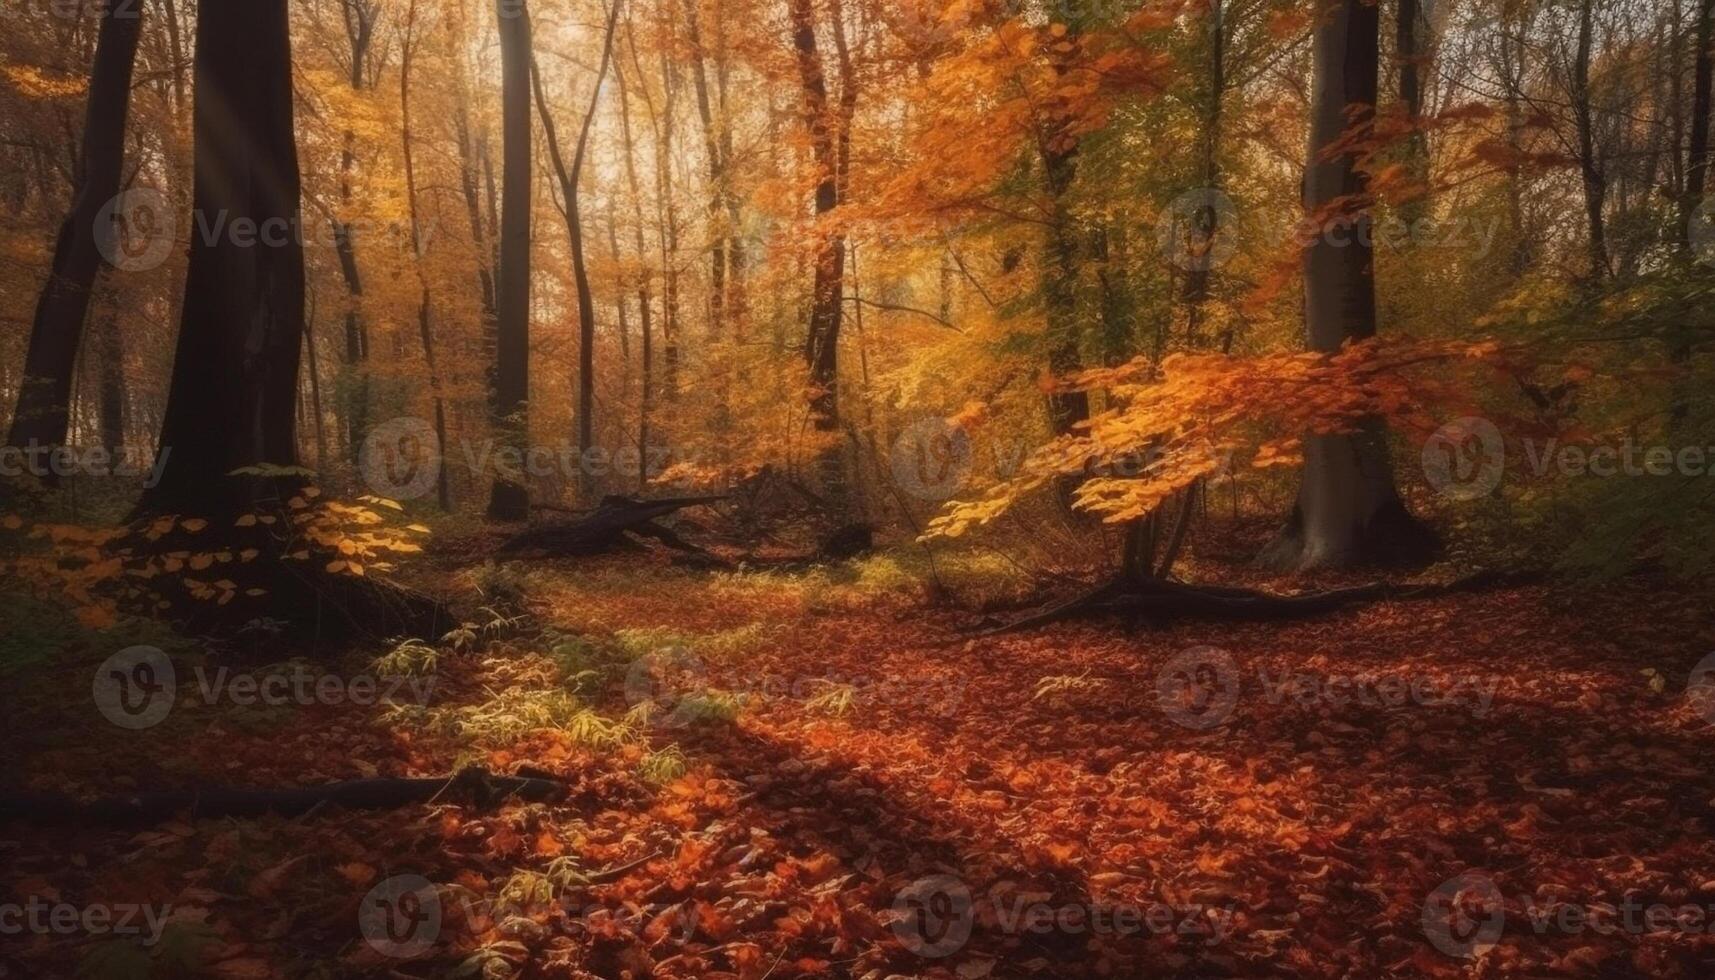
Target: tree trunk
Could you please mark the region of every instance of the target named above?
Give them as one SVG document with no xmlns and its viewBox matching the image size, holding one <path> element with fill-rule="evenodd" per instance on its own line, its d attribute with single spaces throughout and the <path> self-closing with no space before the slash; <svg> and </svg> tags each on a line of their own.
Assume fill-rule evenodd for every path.
<svg viewBox="0 0 1715 980">
<path fill-rule="evenodd" d="M 66 442 L 74 368 L 94 283 L 105 246 L 111 255 L 117 229 L 97 227 L 103 214 L 119 192 L 130 90 L 141 29 L 140 4 L 109 0 L 104 5 L 89 91 L 83 146 L 72 204 L 58 235 L 52 265 L 37 304 L 8 442 L 11 447 L 58 447 Z"/>
<path fill-rule="evenodd" d="M 805 350 L 812 385 L 811 416 L 817 431 L 836 431 L 839 424 L 838 383 L 838 348 L 842 319 L 845 250 L 842 236 L 820 228 L 820 241 L 815 260 L 812 300 Z M 804 101 L 804 120 L 811 139 L 812 157 L 818 178 L 815 194 L 814 218 L 820 225 L 839 206 L 839 167 L 825 75 L 817 43 L 811 0 L 789 0 L 789 10 Z"/>
<path fill-rule="evenodd" d="M 346 365 L 352 383 L 347 393 L 346 420 L 348 452 L 355 463 L 367 434 L 370 384 L 366 365 L 370 352 L 370 338 L 363 310 L 364 288 L 349 214 L 341 214 L 333 219 L 334 244 L 342 276 L 348 290 L 348 304 L 345 315 Z M 368 0 L 341 0 L 350 56 L 348 80 L 353 93 L 361 93 L 366 83 L 365 67 L 374 39 L 374 34 L 380 11 Z M 352 182 L 357 153 L 357 134 L 349 128 L 344 132 L 340 168 L 340 206 L 349 211 L 353 198 Z"/>
<path fill-rule="evenodd" d="M 651 477 L 649 465 L 650 426 L 654 392 L 653 364 L 652 275 L 648 267 L 649 253 L 644 230 L 643 198 L 635 157 L 635 144 L 629 102 L 630 94 L 622 64 L 614 66 L 620 103 L 625 168 L 634 211 L 634 228 L 635 250 L 640 267 L 637 285 L 637 296 L 640 315 L 640 399 L 638 437 L 639 459 L 639 490 L 646 488 Z M 628 41 L 630 36 L 628 19 Z"/>
<path fill-rule="evenodd" d="M 1379 21 L 1377 6 L 1364 0 L 1340 0 L 1315 31 L 1309 155 L 1304 182 L 1304 209 L 1321 232 L 1304 251 L 1306 314 L 1310 350 L 1331 355 L 1349 341 L 1369 339 L 1376 334 L 1376 303 L 1366 179 L 1350 153 L 1329 158 L 1328 149 L 1348 134 L 1348 126 L 1372 127 L 1378 89 Z M 1284 571 L 1419 562 L 1433 550 L 1433 536 L 1407 513 L 1394 485 L 1385 422 L 1369 418 L 1352 434 L 1306 436 L 1304 470 L 1297 504 L 1285 529 L 1261 556 L 1264 563 Z"/>
<path fill-rule="evenodd" d="M 427 242 L 419 212 L 414 152 L 410 84 L 416 43 L 417 1 L 410 0 L 406 27 L 401 40 L 400 92 L 402 126 L 401 135 L 409 214 L 412 232 L 413 254 L 419 285 L 418 325 L 430 387 L 439 462 L 436 480 L 437 501 L 443 513 L 453 510 L 446 463 L 448 445 L 445 407 L 437 368 L 433 335 L 432 297 L 426 264 Z"/>
<path fill-rule="evenodd" d="M 532 159 L 531 90 L 531 32 L 527 8 L 521 0 L 497 0 L 502 59 L 504 196 L 499 237 L 495 389 L 496 397 L 494 427 L 503 445 L 520 453 L 525 452 L 528 430 Z M 519 522 L 529 518 L 529 494 L 521 473 L 499 471 L 495 475 L 488 511 L 491 520 Z"/>
<path fill-rule="evenodd" d="M 551 159 L 562 191 L 579 307 L 580 345 L 578 388 L 578 434 L 581 459 L 588 460 L 594 445 L 595 342 L 596 329 L 593 293 L 588 273 L 580 205 L 581 175 L 604 81 L 611 63 L 618 18 L 624 0 L 614 0 L 607 20 L 602 58 L 588 108 L 583 119 L 572 162 L 569 169 L 562 155 L 554 123 L 543 92 L 539 73 L 532 62 L 532 77 L 536 101 Z M 594 493 L 593 472 L 589 466 L 580 466 L 580 489 L 587 498 Z"/>
<path fill-rule="evenodd" d="M 1701 0 L 1696 33 L 1697 48 L 1694 63 L 1694 86 L 1689 149 L 1687 159 L 1686 182 L 1682 205 L 1683 246 L 1688 252 L 1693 244 L 1692 226 L 1705 199 L 1710 152 L 1710 121 L 1712 105 L 1712 78 L 1715 74 L 1715 23 L 1715 0 Z"/>
<path fill-rule="evenodd" d="M 1083 370 L 1081 328 L 1077 306 L 1077 286 L 1081 263 L 1079 236 L 1069 197 L 1077 172 L 1079 141 L 1063 120 L 1054 120 L 1038 135 L 1040 156 L 1051 203 L 1041 273 L 1048 348 L 1048 369 L 1057 383 Z M 1048 396 L 1048 412 L 1054 433 L 1066 435 L 1089 418 L 1089 395 L 1081 390 L 1057 390 Z M 1055 53 L 1054 72 L 1061 76 L 1069 69 L 1062 54 Z M 1074 484 L 1060 480 L 1061 499 L 1069 501 Z"/>
<path fill-rule="evenodd" d="M 1588 230 L 1587 239 L 1591 283 L 1600 282 L 1609 272 L 1604 213 L 1607 187 L 1604 170 L 1596 154 L 1590 72 L 1594 39 L 1593 0 L 1583 0 L 1579 12 L 1579 28 L 1573 72 L 1571 97 L 1579 146 L 1578 152 Z"/>
<path fill-rule="evenodd" d="M 164 464 L 161 481 L 142 498 L 141 510 L 225 519 L 252 511 L 277 493 L 276 480 L 233 474 L 245 467 L 294 467 L 298 464 L 295 407 L 304 321 L 304 254 L 299 234 L 300 180 L 294 130 L 292 74 L 287 0 L 255 0 L 246 4 L 199 4 L 195 64 L 195 227 L 220 232 L 193 234 L 177 349 L 159 449 Z M 253 222 L 259 232 L 253 239 L 239 230 Z"/>
</svg>

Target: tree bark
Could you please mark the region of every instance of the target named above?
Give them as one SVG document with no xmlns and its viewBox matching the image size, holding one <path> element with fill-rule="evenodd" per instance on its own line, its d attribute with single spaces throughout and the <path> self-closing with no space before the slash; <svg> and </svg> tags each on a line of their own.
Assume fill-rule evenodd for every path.
<svg viewBox="0 0 1715 980">
<path fill-rule="evenodd" d="M 499 257 L 496 298 L 497 318 L 494 427 L 504 445 L 521 453 L 525 450 L 528 430 L 532 162 L 531 89 L 531 32 L 527 8 L 522 0 L 497 0 L 502 59 L 504 196 L 499 237 Z M 529 493 L 521 473 L 496 472 L 488 510 L 490 519 L 521 523 L 529 518 Z"/>
<path fill-rule="evenodd" d="M 1593 10 L 1594 0 L 1583 0 L 1579 9 L 1577 49 L 1574 57 L 1571 98 L 1579 147 L 1578 152 L 1587 223 L 1587 245 L 1592 283 L 1599 283 L 1610 272 L 1604 216 L 1607 189 L 1605 173 L 1596 152 L 1590 72 L 1594 35 Z"/>
<path fill-rule="evenodd" d="M 836 431 L 839 424 L 838 376 L 838 346 L 842 322 L 845 251 L 843 237 L 825 228 L 818 228 L 819 243 L 815 259 L 812 301 L 805 350 L 812 385 L 811 416 L 817 431 Z M 804 102 L 804 121 L 811 138 L 812 160 L 818 175 L 813 207 L 816 221 L 820 226 L 839 205 L 839 166 L 825 74 L 818 47 L 811 0 L 787 0 Z"/>
<path fill-rule="evenodd" d="M 587 266 L 580 206 L 580 184 L 589 142 L 605 78 L 610 66 L 618 19 L 624 0 L 614 0 L 606 22 L 602 57 L 587 111 L 584 115 L 572 162 L 568 169 L 562 154 L 554 123 L 542 87 L 539 73 L 532 62 L 532 78 L 536 101 L 550 155 L 563 195 L 579 309 L 580 336 L 578 390 L 578 435 L 581 458 L 588 460 L 594 445 L 595 375 L 595 352 L 596 330 L 594 299 Z M 595 491 L 591 467 L 580 466 L 580 489 L 587 497 Z"/>
<path fill-rule="evenodd" d="M 83 143 L 72 204 L 58 235 L 51 269 L 37 304 L 8 442 L 11 447 L 58 447 L 66 443 L 74 369 L 95 280 L 102 263 L 102 236 L 116 236 L 117 229 L 96 227 L 102 211 L 117 197 L 121 183 L 126 119 L 141 28 L 140 3 L 105 0 L 89 90 Z"/>
<path fill-rule="evenodd" d="M 433 327 L 432 295 L 427 267 L 427 242 L 419 211 L 413 141 L 412 109 L 410 86 L 416 45 L 420 43 L 415 34 L 417 15 L 417 0 L 410 0 L 406 26 L 401 42 L 400 86 L 402 150 L 415 265 L 419 286 L 418 325 L 428 375 L 438 452 L 441 460 L 436 477 L 437 502 L 444 513 L 453 510 L 447 468 L 447 429 L 445 408 L 436 361 Z"/>
<path fill-rule="evenodd" d="M 1314 75 L 1309 153 L 1304 182 L 1304 209 L 1319 231 L 1304 255 L 1307 333 L 1310 350 L 1330 355 L 1350 341 L 1369 339 L 1376 335 L 1376 304 L 1367 179 L 1351 153 L 1329 154 L 1354 125 L 1362 132 L 1372 128 L 1378 90 L 1379 18 L 1376 5 L 1362 0 L 1339 0 L 1316 29 L 1313 47 Z M 1262 555 L 1263 563 L 1286 571 L 1410 563 L 1423 560 L 1434 548 L 1431 534 L 1408 514 L 1395 488 L 1384 420 L 1372 417 L 1351 434 L 1306 436 L 1305 463 L 1297 504 L 1286 527 Z"/>
<path fill-rule="evenodd" d="M 347 213 L 333 219 L 334 244 L 342 276 L 348 290 L 348 305 L 345 315 L 346 365 L 352 376 L 346 409 L 347 441 L 352 460 L 357 460 L 367 434 L 370 384 L 366 364 L 370 351 L 370 338 L 363 310 L 364 287 L 356 253 L 354 230 Z M 365 67 L 373 43 L 380 10 L 369 0 L 340 0 L 349 46 L 349 84 L 354 93 L 361 93 L 366 83 Z M 357 156 L 357 139 L 354 131 L 348 128 L 344 133 L 340 167 L 340 202 L 342 209 L 350 210 L 353 198 L 352 180 Z"/>
<path fill-rule="evenodd" d="M 1685 190 L 1681 205 L 1683 234 L 1682 245 L 1688 252 L 1692 246 L 1692 224 L 1705 198 L 1710 154 L 1710 121 L 1712 106 L 1712 83 L 1715 79 L 1715 0 L 1701 0 L 1697 25 L 1691 127 L 1687 162 Z"/>
<path fill-rule="evenodd" d="M 161 481 L 144 495 L 141 510 L 222 519 L 251 512 L 277 496 L 277 480 L 234 473 L 245 467 L 290 468 L 298 464 L 295 407 L 304 323 L 304 256 L 300 234 L 300 179 L 294 129 L 293 83 L 287 0 L 254 0 L 248 4 L 200 3 L 195 59 L 195 164 L 193 234 L 177 349 L 159 447 L 164 463 Z M 252 222 L 260 231 L 253 240 L 239 230 Z"/>
</svg>

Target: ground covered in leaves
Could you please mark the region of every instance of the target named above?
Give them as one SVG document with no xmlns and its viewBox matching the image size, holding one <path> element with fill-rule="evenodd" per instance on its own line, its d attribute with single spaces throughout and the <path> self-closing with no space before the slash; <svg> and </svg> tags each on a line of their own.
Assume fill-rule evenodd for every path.
<svg viewBox="0 0 1715 980">
<path fill-rule="evenodd" d="M 221 649 L 134 627 L 83 633 L 50 609 L 15 606 L 6 613 L 8 789 L 98 795 L 203 785 L 290 786 L 374 776 L 444 776 L 468 765 L 551 774 L 569 787 L 562 804 L 431 803 L 379 814 L 321 810 L 300 818 L 179 820 L 137 831 L 0 826 L 0 975 L 15 977 L 989 977 L 1715 976 L 1715 778 L 1707 759 L 1715 712 L 1695 696 L 1695 667 L 1715 644 L 1706 605 L 1643 581 L 1591 590 L 1522 589 L 1368 608 L 1296 625 L 1096 623 L 986 639 L 974 632 L 1034 589 L 997 558 L 943 558 L 935 588 L 919 558 L 900 554 L 810 572 L 735 574 L 683 570 L 642 559 L 465 567 L 449 572 L 467 628 L 330 661 Z M 176 667 L 174 707 L 160 723 L 132 730 L 108 723 L 91 697 L 105 659 L 136 644 L 160 647 Z M 313 697 L 247 698 L 238 676 L 312 678 Z"/>
</svg>

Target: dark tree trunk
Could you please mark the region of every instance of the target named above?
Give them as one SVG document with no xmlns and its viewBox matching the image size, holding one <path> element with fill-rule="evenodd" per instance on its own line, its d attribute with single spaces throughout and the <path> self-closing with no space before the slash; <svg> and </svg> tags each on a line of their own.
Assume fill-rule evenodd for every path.
<svg viewBox="0 0 1715 980">
<path fill-rule="evenodd" d="M 1707 177 L 1710 153 L 1710 121 L 1712 106 L 1712 84 L 1715 74 L 1715 0 L 1702 0 L 1697 24 L 1692 113 L 1685 190 L 1682 206 L 1683 245 L 1688 250 L 1692 243 L 1692 224 L 1707 192 Z"/>
<path fill-rule="evenodd" d="M 14 447 L 58 447 L 66 441 L 74 369 L 94 282 L 101 265 L 102 236 L 115 236 L 118 229 L 96 227 L 103 211 L 120 191 L 126 118 L 141 27 L 140 4 L 109 0 L 104 5 L 88 100 L 83 148 L 71 207 L 60 229 L 50 272 L 37 304 L 8 444 Z"/>
<path fill-rule="evenodd" d="M 253 511 L 275 491 L 275 480 L 233 475 L 243 467 L 294 467 L 298 464 L 295 406 L 304 323 L 304 258 L 300 234 L 300 179 L 294 135 L 292 71 L 286 0 L 255 0 L 247 4 L 205 3 L 199 5 L 195 65 L 195 226 L 204 230 L 193 236 L 176 356 L 159 449 L 166 460 L 161 481 L 144 495 L 143 511 L 221 518 Z M 259 231 L 253 239 L 242 230 L 252 222 Z"/>
<path fill-rule="evenodd" d="M 124 350 L 118 322 L 118 299 L 112 288 L 104 288 L 97 338 L 99 362 L 99 425 L 101 444 L 108 452 L 111 459 L 118 460 L 125 447 L 125 393 Z"/>
<path fill-rule="evenodd" d="M 531 146 L 531 29 L 526 6 L 514 0 L 497 0 L 502 57 L 504 184 L 497 286 L 496 417 L 493 424 L 503 444 L 522 453 L 527 437 L 530 296 Z M 521 473 L 497 472 L 487 513 L 493 520 L 527 521 L 530 498 Z"/>
<path fill-rule="evenodd" d="M 346 366 L 351 375 L 346 416 L 348 451 L 356 462 L 367 434 L 370 391 L 370 382 L 366 365 L 370 352 L 370 338 L 363 308 L 365 291 L 357 258 L 353 225 L 342 215 L 333 221 L 334 242 L 342 276 L 348 290 L 348 303 L 345 315 Z M 353 92 L 361 92 L 366 84 L 366 65 L 373 44 L 380 11 L 368 0 L 341 0 L 350 58 L 348 80 Z M 356 162 L 357 136 L 352 129 L 344 132 L 340 171 L 340 200 L 342 208 L 350 209 L 353 197 L 352 180 Z"/>
<path fill-rule="evenodd" d="M 1607 189 L 1606 176 L 1596 152 L 1590 72 L 1594 41 L 1593 0 L 1583 0 L 1579 10 L 1579 28 L 1573 70 L 1571 97 L 1579 146 L 1578 152 L 1587 222 L 1587 243 L 1591 282 L 1600 282 L 1610 272 L 1604 216 Z"/>
<path fill-rule="evenodd" d="M 562 191 L 579 307 L 578 439 L 581 457 L 588 461 L 594 444 L 596 322 L 593 292 L 588 272 L 580 204 L 581 177 L 603 84 L 611 63 L 618 18 L 624 0 L 613 0 L 607 23 L 602 57 L 588 108 L 583 119 L 573 158 L 568 169 L 562 155 L 553 120 L 542 89 L 539 73 L 531 66 L 537 108 L 542 121 L 550 155 Z M 587 497 L 594 491 L 593 472 L 584 465 L 580 470 L 580 488 Z"/>
<path fill-rule="evenodd" d="M 1314 43 L 1314 81 L 1308 163 L 1304 183 L 1304 209 L 1321 232 L 1305 250 L 1306 317 L 1310 350 L 1331 355 L 1349 341 L 1372 338 L 1376 332 L 1376 296 L 1368 209 L 1338 203 L 1365 200 L 1368 182 L 1350 153 L 1330 157 L 1328 151 L 1354 126 L 1371 127 L 1378 93 L 1379 21 L 1377 6 L 1364 0 L 1340 0 L 1317 28 Z M 1306 436 L 1305 465 L 1297 504 L 1286 528 L 1263 554 L 1263 563 L 1286 570 L 1406 563 L 1422 560 L 1434 549 L 1431 534 L 1407 513 L 1395 487 L 1384 421 L 1370 418 L 1351 434 Z"/>
<path fill-rule="evenodd" d="M 1064 120 L 1054 120 L 1038 135 L 1040 156 L 1051 203 L 1041 274 L 1048 347 L 1048 368 L 1055 380 L 1062 382 L 1084 369 L 1077 292 L 1082 258 L 1076 219 L 1072 212 L 1070 197 L 1078 166 L 1079 140 Z M 1050 421 L 1055 434 L 1068 434 L 1089 417 L 1089 397 L 1084 390 L 1057 390 L 1047 399 Z M 1069 69 L 1063 54 L 1055 52 L 1054 72 L 1063 76 Z M 1064 480 L 1059 485 L 1063 501 L 1069 502 L 1074 484 Z"/>
<path fill-rule="evenodd" d="M 445 462 L 448 444 L 445 406 L 437 366 L 433 327 L 432 295 L 427 267 L 427 238 L 419 210 L 416 175 L 410 85 L 416 45 L 417 0 L 410 0 L 406 27 L 401 39 L 400 90 L 402 128 L 401 139 L 416 272 L 419 283 L 418 326 L 428 375 L 438 452 L 441 459 L 436 478 L 437 502 L 443 512 L 452 511 L 451 491 Z"/>
<path fill-rule="evenodd" d="M 804 350 L 814 391 L 811 404 L 812 421 L 819 431 L 835 431 L 839 424 L 838 381 L 838 349 L 842 320 L 845 253 L 843 237 L 824 230 L 816 253 L 811 311 Z M 825 74 L 817 43 L 811 0 L 788 0 L 804 103 L 804 119 L 811 138 L 812 156 L 818 175 L 815 197 L 815 217 L 820 223 L 839 206 L 839 167 Z"/>
</svg>

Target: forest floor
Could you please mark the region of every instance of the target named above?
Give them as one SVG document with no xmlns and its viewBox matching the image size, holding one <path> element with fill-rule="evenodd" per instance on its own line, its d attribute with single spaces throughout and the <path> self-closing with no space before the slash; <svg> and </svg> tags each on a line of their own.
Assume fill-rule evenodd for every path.
<svg viewBox="0 0 1715 980">
<path fill-rule="evenodd" d="M 915 558 L 886 555 L 806 573 L 716 574 L 639 559 L 471 567 L 443 554 L 442 585 L 460 591 L 472 629 L 428 645 L 269 665 L 164 635 L 62 629 L 54 610 L 14 607 L 1 625 L 11 648 L 58 652 L 6 678 L 8 788 L 101 795 L 190 785 L 287 786 L 379 776 L 438 776 L 474 763 L 504 773 L 523 763 L 569 782 L 566 802 L 478 808 L 437 802 L 389 812 L 181 821 L 125 832 L 0 825 L 0 929 L 0 976 L 231 977 L 1321 977 L 1497 976 L 1704 977 L 1715 975 L 1715 770 L 1708 762 L 1714 710 L 1686 693 L 1686 677 L 1710 648 L 1715 614 L 1702 602 L 1639 582 L 1567 594 L 1536 587 L 1377 606 L 1292 625 L 1094 623 L 978 640 L 971 629 L 1029 598 L 1031 586 L 1001 561 L 947 557 L 933 601 Z M 137 731 L 106 723 L 90 697 L 98 663 L 138 642 L 162 647 L 177 669 L 178 697 L 164 721 Z M 316 696 L 253 704 L 233 676 L 294 677 L 316 675 Z M 353 678 L 408 672 L 379 704 Z M 1201 700 L 1178 699 L 1181 674 L 1204 680 Z"/>
</svg>

